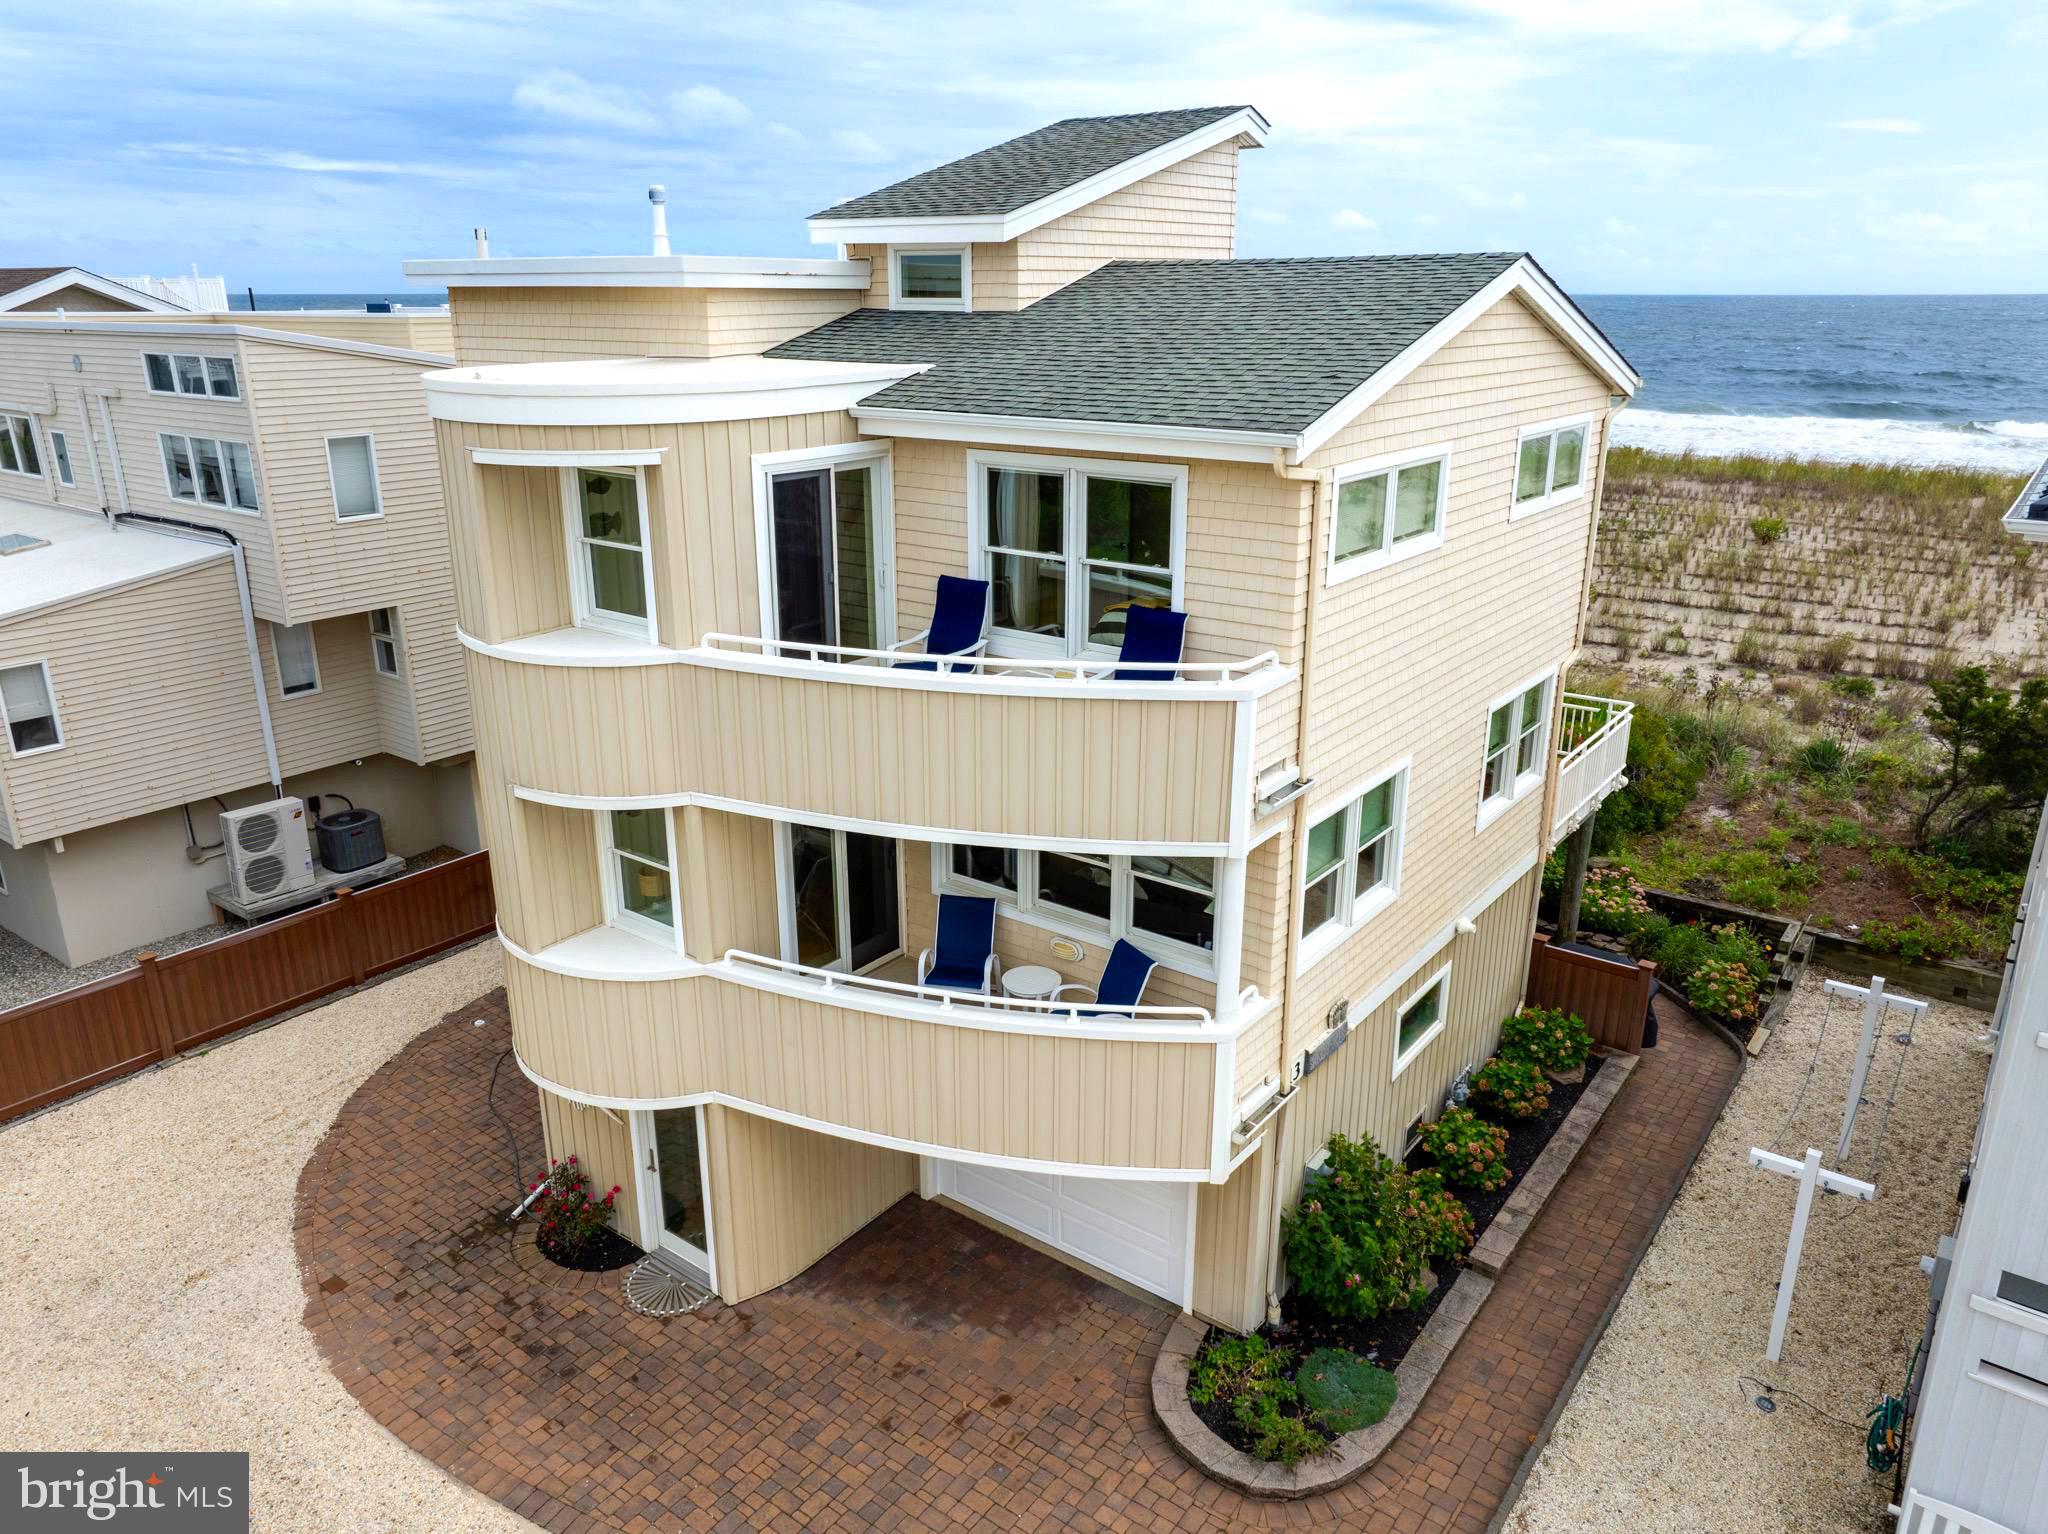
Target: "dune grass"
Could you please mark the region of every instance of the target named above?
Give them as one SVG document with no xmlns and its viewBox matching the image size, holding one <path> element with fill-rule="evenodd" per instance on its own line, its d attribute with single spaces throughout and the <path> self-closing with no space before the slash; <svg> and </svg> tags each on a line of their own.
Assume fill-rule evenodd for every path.
<svg viewBox="0 0 2048 1534">
<path fill-rule="evenodd" d="M 1760 456 L 1706 457 L 1687 452 L 1675 455 L 1618 445 L 1609 450 L 1609 479 L 1681 476 L 1708 483 L 1752 485 L 1778 492 L 1868 500 L 1880 497 L 1897 504 L 1947 506 L 1980 499 L 2003 508 L 2012 502 L 2026 481 L 2024 476 L 1973 468 L 1845 463 Z"/>
</svg>

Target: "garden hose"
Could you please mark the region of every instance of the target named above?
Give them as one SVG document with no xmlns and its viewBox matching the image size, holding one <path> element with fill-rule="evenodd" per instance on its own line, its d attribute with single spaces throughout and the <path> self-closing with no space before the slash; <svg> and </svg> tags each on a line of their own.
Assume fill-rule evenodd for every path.
<svg viewBox="0 0 2048 1534">
<path fill-rule="evenodd" d="M 1867 1415 L 1871 1422 L 1866 1438 L 1866 1463 L 1873 1472 L 1889 1471 L 1897 1465 L 1903 1452 L 1906 1400 L 1910 1394 L 1914 1368 L 1918 1360 L 1918 1347 L 1910 1358 L 1904 1386 L 1898 1395 L 1887 1395 Z"/>
<path fill-rule="evenodd" d="M 498 1058 L 494 1064 L 487 1092 L 487 1107 L 492 1116 L 503 1126 L 511 1152 L 514 1166 L 516 1187 L 515 1202 L 525 1197 L 528 1191 L 524 1182 L 516 1136 L 510 1122 L 497 1107 L 494 1100 L 495 1086 L 499 1072 L 506 1060 L 513 1056 L 515 1050 L 508 1048 Z"/>
</svg>

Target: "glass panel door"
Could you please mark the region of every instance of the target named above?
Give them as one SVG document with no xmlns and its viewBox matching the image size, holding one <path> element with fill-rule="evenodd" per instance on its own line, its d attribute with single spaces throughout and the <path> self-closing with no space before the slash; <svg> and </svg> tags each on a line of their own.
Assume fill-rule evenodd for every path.
<svg viewBox="0 0 2048 1534">
<path fill-rule="evenodd" d="M 899 952 L 902 947 L 897 899 L 896 844 L 889 838 L 842 832 L 847 893 L 847 948 L 853 969 L 858 973 Z"/>
<path fill-rule="evenodd" d="M 884 530 L 880 522 L 874 465 L 795 471 L 771 479 L 771 537 L 776 639 L 873 650 L 882 647 L 882 566 Z"/>
<path fill-rule="evenodd" d="M 806 826 L 792 826 L 790 835 L 791 857 L 789 872 L 795 928 L 793 935 L 795 961 L 814 968 L 842 969 L 845 949 L 840 939 L 838 873 L 833 832 Z"/>
<path fill-rule="evenodd" d="M 690 1107 L 652 1112 L 653 1129 L 651 1174 L 658 1187 L 661 1218 L 660 1245 L 684 1258 L 709 1276 L 708 1220 L 701 1160 L 699 1109 Z"/>
<path fill-rule="evenodd" d="M 836 470 L 833 477 L 835 528 L 834 564 L 837 607 L 838 643 L 852 648 L 881 649 L 879 556 L 881 543 L 875 521 L 874 470 L 866 465 Z"/>
<path fill-rule="evenodd" d="M 788 857 L 783 869 L 784 957 L 812 968 L 863 973 L 902 951 L 896 843 L 888 838 L 792 824 L 788 828 Z"/>
</svg>

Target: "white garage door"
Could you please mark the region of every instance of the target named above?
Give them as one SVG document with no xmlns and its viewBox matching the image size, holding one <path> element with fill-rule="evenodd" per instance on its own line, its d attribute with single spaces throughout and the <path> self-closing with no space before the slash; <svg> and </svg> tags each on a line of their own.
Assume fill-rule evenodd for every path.
<svg viewBox="0 0 2048 1534">
<path fill-rule="evenodd" d="M 938 1165 L 938 1191 L 971 1208 L 1178 1305 L 1184 1303 L 1191 1184 L 1159 1181 L 1126 1181 L 1042 1175 L 943 1160 Z"/>
</svg>

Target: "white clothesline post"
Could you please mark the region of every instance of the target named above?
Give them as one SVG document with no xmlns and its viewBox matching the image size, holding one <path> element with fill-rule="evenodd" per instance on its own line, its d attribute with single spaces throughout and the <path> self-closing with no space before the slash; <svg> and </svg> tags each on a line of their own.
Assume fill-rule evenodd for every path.
<svg viewBox="0 0 2048 1534">
<path fill-rule="evenodd" d="M 1821 1168 L 1821 1150 L 1810 1147 L 1801 1162 L 1753 1146 L 1748 1155 L 1751 1166 L 1796 1178 L 1800 1185 L 1777 1290 L 1766 1356 L 1771 1363 L 1779 1361 L 1807 1225 L 1817 1188 L 1851 1195 L 1867 1202 L 1875 1197 L 1875 1185 Z"/>
<path fill-rule="evenodd" d="M 1860 1037 L 1847 1094 L 1837 1153 L 1838 1165 L 1846 1160 L 1856 1117 L 1874 1054 L 1878 1027 L 1887 1008 L 1896 1008 L 1918 1016 L 1927 1010 L 1927 1001 L 1886 994 L 1884 977 L 1873 975 L 1868 986 L 1857 986 L 1834 980 L 1824 981 L 1825 994 L 1863 1002 L 1864 1009 Z"/>
</svg>

